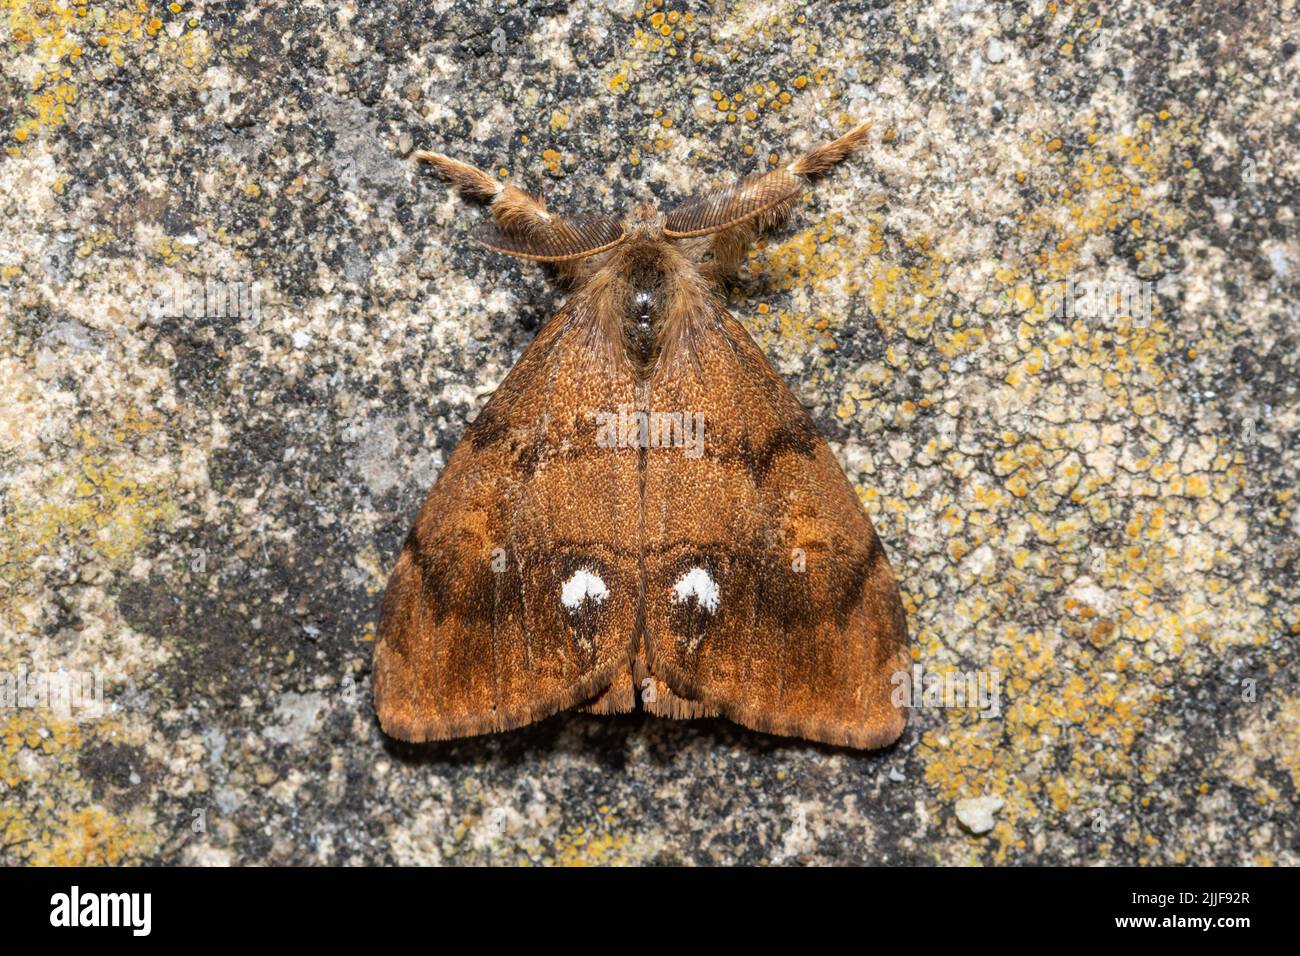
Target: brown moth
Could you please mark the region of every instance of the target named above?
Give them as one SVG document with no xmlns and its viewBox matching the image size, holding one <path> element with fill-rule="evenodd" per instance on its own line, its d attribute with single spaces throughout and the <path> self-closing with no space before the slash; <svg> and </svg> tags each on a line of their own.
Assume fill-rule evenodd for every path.
<svg viewBox="0 0 1300 956">
<path fill-rule="evenodd" d="M 862 126 L 782 167 L 692 199 L 663 214 L 643 204 L 626 217 L 566 218 L 547 210 L 540 199 L 467 164 L 436 153 L 418 153 L 464 196 L 489 203 L 493 219 L 477 237 L 488 249 L 555 266 L 573 289 L 471 425 L 432 488 L 397 559 L 384 596 L 375 650 L 375 701 L 381 727 L 394 738 L 419 742 L 509 730 L 572 707 L 600 715 L 644 709 L 674 719 L 719 715 L 756 730 L 858 748 L 884 747 L 901 735 L 906 712 L 891 702 L 892 676 L 910 668 L 903 609 L 890 564 L 862 505 L 814 423 L 718 295 L 759 235 L 784 221 L 809 184 L 866 142 Z"/>
</svg>

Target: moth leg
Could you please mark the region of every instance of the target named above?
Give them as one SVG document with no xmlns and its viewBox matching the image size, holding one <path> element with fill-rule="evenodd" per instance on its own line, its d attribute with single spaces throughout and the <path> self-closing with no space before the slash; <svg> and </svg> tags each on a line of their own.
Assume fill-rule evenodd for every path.
<svg viewBox="0 0 1300 956">
<path fill-rule="evenodd" d="M 729 200 L 739 208 L 760 208 L 761 212 L 711 234 L 709 249 L 712 258 L 705 268 L 714 281 L 725 281 L 734 277 L 743 263 L 751 244 L 763 234 L 779 226 L 789 217 L 804 187 L 823 175 L 866 143 L 869 124 L 862 124 L 836 140 L 816 146 L 783 168 L 748 178 L 737 186 Z M 774 201 L 765 201 L 765 197 L 783 197 Z"/>
<path fill-rule="evenodd" d="M 550 226 L 558 219 L 546 209 L 543 201 L 508 182 L 503 182 L 490 173 L 440 153 L 419 150 L 413 155 L 416 160 L 430 163 L 445 180 L 459 193 L 466 198 L 489 203 L 493 217 L 503 231 L 514 234 L 525 234 L 531 229 Z"/>
<path fill-rule="evenodd" d="M 495 225 L 485 223 L 477 231 L 476 240 L 488 249 L 553 266 L 561 280 L 570 281 L 590 271 L 590 264 L 584 261 L 617 245 L 626 235 L 622 221 L 611 216 L 597 215 L 572 220 L 547 210 L 542 199 L 473 166 L 435 152 L 421 151 L 415 154 L 416 159 L 428 162 L 464 197 L 489 203 Z"/>
<path fill-rule="evenodd" d="M 789 172 L 813 181 L 826 173 L 835 165 L 842 161 L 865 144 L 870 127 L 868 123 L 863 123 L 837 139 L 817 146 L 805 153 L 789 166 Z"/>
</svg>

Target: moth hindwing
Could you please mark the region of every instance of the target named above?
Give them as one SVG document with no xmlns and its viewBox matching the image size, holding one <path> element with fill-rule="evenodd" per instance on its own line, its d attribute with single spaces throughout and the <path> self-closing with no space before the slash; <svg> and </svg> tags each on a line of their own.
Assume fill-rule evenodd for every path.
<svg viewBox="0 0 1300 956">
<path fill-rule="evenodd" d="M 886 746 L 904 729 L 905 709 L 894 704 L 895 675 L 910 668 L 903 608 L 888 559 L 860 501 L 813 422 L 714 291 L 736 273 L 749 242 L 784 219 L 808 183 L 865 142 L 866 127 L 860 127 L 783 167 L 687 202 L 665 215 L 641 205 L 623 220 L 601 215 L 570 220 L 546 209 L 541 199 L 442 154 L 421 154 L 465 196 L 489 202 L 494 223 L 481 241 L 494 250 L 551 264 L 574 289 L 471 425 L 430 492 L 397 559 L 384 596 L 375 651 L 376 709 L 385 732 L 410 741 L 437 740 L 516 728 L 570 707 L 603 714 L 643 708 L 671 718 L 720 715 L 752 729 L 857 748 Z"/>
</svg>

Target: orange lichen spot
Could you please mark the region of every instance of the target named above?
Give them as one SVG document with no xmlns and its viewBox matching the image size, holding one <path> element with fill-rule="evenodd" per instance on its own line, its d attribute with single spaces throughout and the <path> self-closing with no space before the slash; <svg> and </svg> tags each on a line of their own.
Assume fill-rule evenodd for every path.
<svg viewBox="0 0 1300 956">
<path fill-rule="evenodd" d="M 1049 152 L 1058 152 L 1062 147 L 1062 142 L 1060 138 L 1055 138 L 1048 142 L 1046 147 Z"/>
<path fill-rule="evenodd" d="M 808 83 L 808 78 L 804 75 L 800 75 L 793 80 L 793 86 L 798 90 L 804 89 Z"/>
</svg>

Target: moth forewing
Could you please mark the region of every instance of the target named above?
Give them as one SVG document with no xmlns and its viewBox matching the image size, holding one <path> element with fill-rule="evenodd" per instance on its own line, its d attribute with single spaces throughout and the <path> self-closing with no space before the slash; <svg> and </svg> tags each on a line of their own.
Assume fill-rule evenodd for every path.
<svg viewBox="0 0 1300 956">
<path fill-rule="evenodd" d="M 627 663 L 634 626 L 638 571 L 633 542 L 637 539 L 639 487 L 634 449 L 600 448 L 585 409 L 612 401 L 632 402 L 632 385 L 587 349 L 583 316 L 563 311 L 548 323 L 467 431 L 428 496 L 405 543 L 385 595 L 376 648 L 376 703 L 381 724 L 390 735 L 419 742 L 511 729 L 588 700 L 603 691 Z"/>
<path fill-rule="evenodd" d="M 804 186 L 863 143 L 867 128 L 859 127 L 780 168 L 683 204 L 665 216 L 644 204 L 623 220 L 607 216 L 567 218 L 547 210 L 540 198 L 442 154 L 422 154 L 462 195 L 489 203 L 495 224 L 479 236 L 490 249 L 556 266 L 576 287 L 466 433 L 420 510 L 385 592 L 375 651 L 376 708 L 384 731 L 406 740 L 432 740 L 511 729 L 567 708 L 614 714 L 640 705 L 653 714 L 682 718 L 719 714 L 758 730 L 860 748 L 888 745 L 903 730 L 906 712 L 892 704 L 892 676 L 910 665 L 902 606 L 889 564 L 862 505 L 812 421 L 738 322 L 719 303 L 715 285 L 734 272 L 753 238 L 784 220 Z"/>
<path fill-rule="evenodd" d="M 702 457 L 655 455 L 647 459 L 644 497 L 646 565 L 645 643 L 649 667 L 680 695 L 704 701 L 735 721 L 755 729 L 855 747 L 873 747 L 892 742 L 903 729 L 904 716 L 890 701 L 893 674 L 909 667 L 902 608 L 890 566 L 861 503 L 813 423 L 739 323 L 715 305 L 695 319 L 694 360 L 655 378 L 652 399 L 656 407 L 706 408 L 707 439 Z"/>
</svg>

